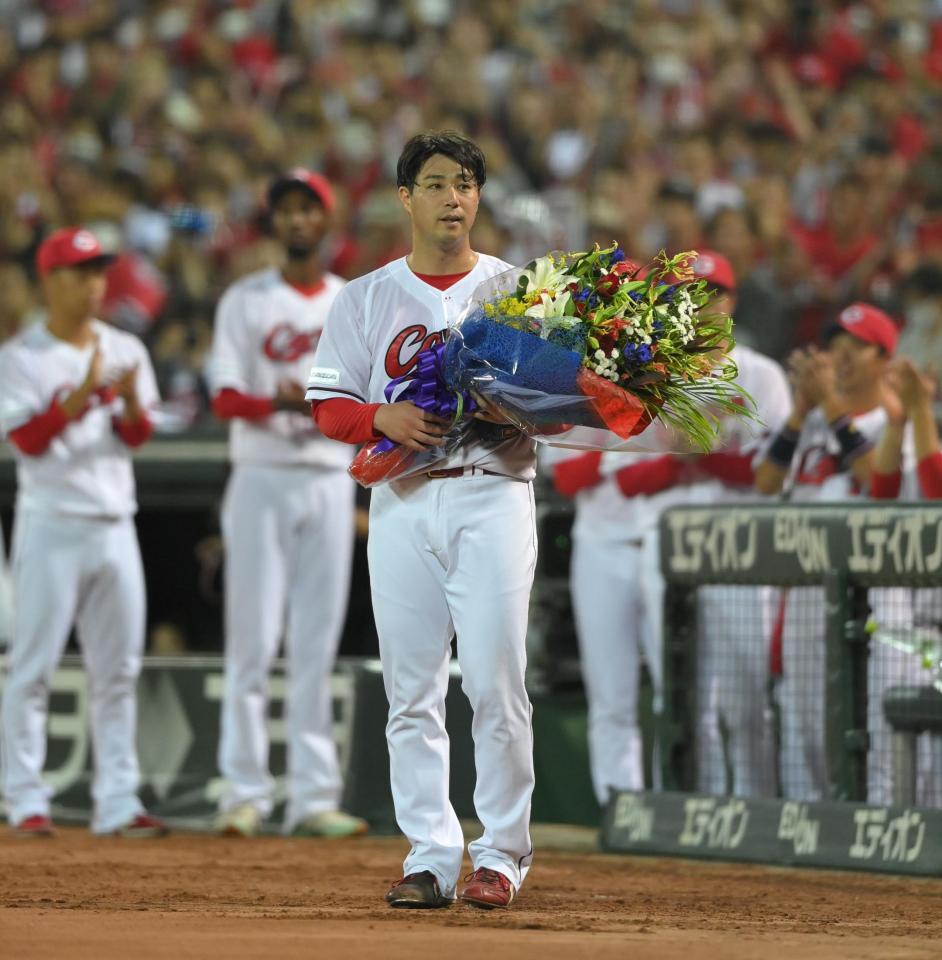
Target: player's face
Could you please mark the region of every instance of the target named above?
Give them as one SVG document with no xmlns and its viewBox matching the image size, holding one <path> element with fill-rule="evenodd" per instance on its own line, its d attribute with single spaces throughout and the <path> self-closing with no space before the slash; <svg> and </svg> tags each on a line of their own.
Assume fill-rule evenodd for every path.
<svg viewBox="0 0 942 960">
<path fill-rule="evenodd" d="M 877 345 L 866 343 L 847 333 L 840 333 L 833 336 L 828 346 L 828 351 L 833 361 L 837 387 L 843 393 L 851 392 L 878 380 L 882 376 L 886 361 Z"/>
<path fill-rule="evenodd" d="M 436 154 L 427 160 L 420 170 L 412 190 L 400 187 L 400 198 L 411 218 L 415 234 L 445 249 L 459 246 L 466 243 L 478 211 L 480 192 L 474 178 L 455 161 L 447 156 Z"/>
<path fill-rule="evenodd" d="M 82 319 L 97 317 L 102 305 L 106 288 L 105 265 L 99 260 L 73 267 L 56 269 L 49 273 L 44 282 L 46 296 L 50 309 L 54 312 Z"/>
<path fill-rule="evenodd" d="M 305 258 L 317 250 L 325 235 L 328 225 L 327 214 L 320 202 L 306 190 L 301 188 L 292 188 L 283 193 L 271 212 L 272 229 L 277 239 L 287 250 L 289 257 Z"/>
</svg>

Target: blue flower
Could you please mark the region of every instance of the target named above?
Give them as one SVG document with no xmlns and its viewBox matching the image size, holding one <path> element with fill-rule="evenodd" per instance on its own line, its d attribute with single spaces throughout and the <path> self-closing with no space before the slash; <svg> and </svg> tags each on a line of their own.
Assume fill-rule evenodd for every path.
<svg viewBox="0 0 942 960">
<path fill-rule="evenodd" d="M 616 247 L 610 256 L 610 263 L 612 264 L 620 262 L 625 260 L 626 258 L 624 251 L 620 247 Z"/>
<path fill-rule="evenodd" d="M 646 344 L 629 344 L 624 347 L 622 354 L 623 360 L 626 368 L 635 368 L 649 363 L 653 357 L 653 353 L 650 345 Z"/>
</svg>

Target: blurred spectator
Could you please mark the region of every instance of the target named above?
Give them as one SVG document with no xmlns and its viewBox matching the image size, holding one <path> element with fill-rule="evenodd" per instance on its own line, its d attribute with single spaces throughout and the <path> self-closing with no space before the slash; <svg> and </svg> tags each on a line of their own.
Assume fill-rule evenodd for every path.
<svg viewBox="0 0 942 960">
<path fill-rule="evenodd" d="M 477 243 L 517 263 L 546 250 L 619 240 L 641 258 L 709 243 L 729 256 L 743 280 L 737 314 L 742 337 L 774 357 L 811 338 L 841 306 L 860 296 L 897 311 L 915 295 L 905 279 L 942 259 L 942 5 L 928 0 L 882 4 L 871 0 L 638 0 L 628 8 L 618 0 L 432 0 L 394 5 L 375 0 L 264 0 L 221 3 L 217 0 L 5 0 L 0 7 L 0 273 L 5 281 L 0 336 L 36 316 L 31 260 L 41 236 L 67 222 L 93 226 L 129 252 L 111 271 L 110 319 L 143 333 L 154 351 L 165 395 L 175 399 L 173 425 L 182 429 L 205 411 L 199 368 L 215 299 L 234 278 L 277 257 L 264 228 L 262 187 L 276 171 L 297 164 L 324 170 L 337 185 L 341 214 L 329 246 L 333 270 L 350 278 L 402 254 L 405 228 L 390 161 L 418 128 L 458 126 L 480 141 L 491 165 Z"/>
</svg>

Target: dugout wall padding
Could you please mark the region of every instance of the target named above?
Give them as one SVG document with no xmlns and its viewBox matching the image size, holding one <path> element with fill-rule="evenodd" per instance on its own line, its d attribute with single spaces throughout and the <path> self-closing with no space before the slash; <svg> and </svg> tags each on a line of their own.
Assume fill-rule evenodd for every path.
<svg viewBox="0 0 942 960">
<path fill-rule="evenodd" d="M 880 631 L 868 603 L 868 590 L 875 588 L 913 588 L 903 593 L 911 598 L 942 588 L 942 508 L 928 504 L 846 504 L 820 505 L 764 504 L 732 508 L 679 507 L 666 512 L 661 521 L 661 563 L 666 582 L 664 660 L 664 709 L 657 726 L 665 794 L 624 792 L 613 796 L 603 819 L 602 841 L 607 850 L 932 874 L 942 874 L 942 814 L 937 810 L 863 804 L 868 788 L 868 676 L 876 631 Z M 822 589 L 824 696 L 823 724 L 829 791 L 823 803 L 802 803 L 766 796 L 750 798 L 697 793 L 698 696 L 698 587 L 735 585 Z M 936 663 L 935 682 L 941 683 L 942 665 Z"/>
</svg>

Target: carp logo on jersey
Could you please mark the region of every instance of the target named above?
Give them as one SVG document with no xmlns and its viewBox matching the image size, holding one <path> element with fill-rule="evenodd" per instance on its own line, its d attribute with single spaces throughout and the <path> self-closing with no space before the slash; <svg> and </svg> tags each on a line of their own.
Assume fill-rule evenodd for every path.
<svg viewBox="0 0 942 960">
<path fill-rule="evenodd" d="M 419 353 L 443 342 L 443 334 L 439 332 L 429 334 L 426 327 L 420 324 L 415 324 L 404 329 L 396 336 L 387 350 L 385 360 L 385 370 L 388 377 L 394 379 L 406 376 L 414 370 Z"/>
<path fill-rule="evenodd" d="M 263 343 L 263 351 L 266 357 L 275 362 L 294 362 L 309 353 L 314 352 L 320 337 L 320 331 L 303 332 L 298 330 L 289 323 L 283 323 L 276 325 L 270 332 Z"/>
</svg>

